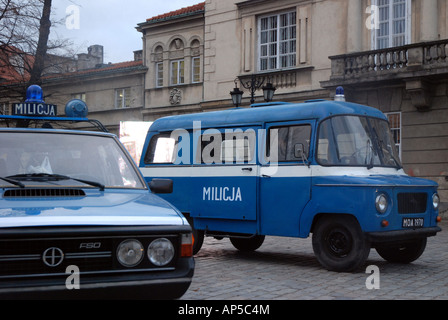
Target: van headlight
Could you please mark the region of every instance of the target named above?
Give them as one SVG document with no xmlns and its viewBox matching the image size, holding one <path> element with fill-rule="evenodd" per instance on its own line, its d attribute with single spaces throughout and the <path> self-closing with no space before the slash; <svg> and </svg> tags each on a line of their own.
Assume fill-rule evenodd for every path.
<svg viewBox="0 0 448 320">
<path fill-rule="evenodd" d="M 388 205 L 388 200 L 385 194 L 380 194 L 376 196 L 375 204 L 376 208 L 379 213 L 383 214 L 387 211 Z"/>
<path fill-rule="evenodd" d="M 433 193 L 432 201 L 434 210 L 437 210 L 439 206 L 440 202 L 440 198 L 436 192 L 434 195 Z"/>
<path fill-rule="evenodd" d="M 142 244 L 137 240 L 132 239 L 128 239 L 120 243 L 117 249 L 117 258 L 120 263 L 121 264 L 126 267 L 133 267 L 140 263 L 143 257 L 144 253 L 144 249 Z"/>
<path fill-rule="evenodd" d="M 164 238 L 160 238 L 151 242 L 149 246 L 148 245 L 148 250 L 147 254 L 149 259 L 154 265 L 159 266 L 164 266 L 170 263 L 173 258 L 175 254 L 175 250 L 173 245 L 170 240 Z"/>
</svg>

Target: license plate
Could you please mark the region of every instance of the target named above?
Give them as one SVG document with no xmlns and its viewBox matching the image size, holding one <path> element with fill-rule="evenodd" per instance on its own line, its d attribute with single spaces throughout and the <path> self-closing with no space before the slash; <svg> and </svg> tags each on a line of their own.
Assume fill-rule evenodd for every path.
<svg viewBox="0 0 448 320">
<path fill-rule="evenodd" d="M 402 223 L 402 227 L 405 228 L 422 228 L 424 225 L 424 218 L 403 218 Z"/>
</svg>

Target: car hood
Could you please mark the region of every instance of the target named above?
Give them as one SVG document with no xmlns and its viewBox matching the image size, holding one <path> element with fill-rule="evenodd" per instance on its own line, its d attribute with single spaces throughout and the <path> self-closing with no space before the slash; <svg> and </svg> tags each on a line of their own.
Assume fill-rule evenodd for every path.
<svg viewBox="0 0 448 320">
<path fill-rule="evenodd" d="M 0 228 L 43 226 L 113 226 L 122 225 L 126 226 L 159 225 L 187 225 L 186 220 L 177 209 L 161 198 L 147 191 L 125 192 L 119 191 L 101 191 L 86 191 L 86 196 L 78 197 L 59 197 L 33 198 L 21 197 L 8 199 L 4 198 L 0 199 Z"/>
</svg>

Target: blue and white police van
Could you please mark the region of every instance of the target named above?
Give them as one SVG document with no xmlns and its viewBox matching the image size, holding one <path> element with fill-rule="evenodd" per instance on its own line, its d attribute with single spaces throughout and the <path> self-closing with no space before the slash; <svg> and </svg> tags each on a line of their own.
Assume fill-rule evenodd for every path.
<svg viewBox="0 0 448 320">
<path fill-rule="evenodd" d="M 155 180 L 148 186 L 136 165 L 116 136 L 107 132 L 100 122 L 86 118 L 87 106 L 81 100 L 72 100 L 65 106 L 66 117 L 57 117 L 57 106 L 45 104 L 40 87 L 32 85 L 27 92 L 27 101 L 13 105 L 13 115 L 0 115 L 0 299 L 58 299 L 62 298 L 103 299 L 168 299 L 181 297 L 189 287 L 194 271 L 194 259 L 192 253 L 192 231 L 187 221 L 177 209 L 153 193 L 171 191 L 172 183 L 166 180 Z"/>
<path fill-rule="evenodd" d="M 371 248 L 375 248 L 382 257 L 389 261 L 408 263 L 418 258 L 424 251 L 428 237 L 436 235 L 441 229 L 437 226 L 439 199 L 436 183 L 406 175 L 400 162 L 386 116 L 377 109 L 343 101 L 317 100 L 304 103 L 271 103 L 254 105 L 250 108 L 237 108 L 221 111 L 165 117 L 157 120 L 149 128 L 140 167 L 147 181 L 154 179 L 173 179 L 173 192 L 162 196 L 180 210 L 188 219 L 194 230 L 194 253 L 198 252 L 206 235 L 218 238 L 228 237 L 237 250 L 255 250 L 261 246 L 266 236 L 277 236 L 307 238 L 312 234 L 312 246 L 318 260 L 326 269 L 345 272 L 357 269 L 366 261 Z"/>
</svg>

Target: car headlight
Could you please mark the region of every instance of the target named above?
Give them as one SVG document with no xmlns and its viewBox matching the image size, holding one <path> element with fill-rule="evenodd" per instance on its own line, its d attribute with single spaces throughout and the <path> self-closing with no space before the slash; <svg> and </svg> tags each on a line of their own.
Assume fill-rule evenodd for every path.
<svg viewBox="0 0 448 320">
<path fill-rule="evenodd" d="M 148 245 L 148 250 L 147 254 L 149 259 L 154 265 L 158 266 L 162 266 L 166 265 L 171 262 L 175 254 L 175 250 L 173 245 L 172 245 L 171 241 L 165 238 L 160 238 L 151 242 L 149 246 Z"/>
<path fill-rule="evenodd" d="M 439 206 L 440 200 L 440 198 L 437 193 L 435 193 L 432 198 L 433 206 L 434 210 L 437 210 Z"/>
<path fill-rule="evenodd" d="M 388 202 L 387 198 L 384 194 L 380 194 L 376 197 L 375 204 L 376 208 L 379 213 L 384 214 L 387 210 L 388 206 Z"/>
<path fill-rule="evenodd" d="M 144 253 L 144 249 L 142 244 L 137 240 L 129 239 L 121 242 L 117 249 L 117 258 L 120 263 L 121 264 L 126 267 L 131 267 L 135 266 L 140 263 L 143 257 Z"/>
</svg>

